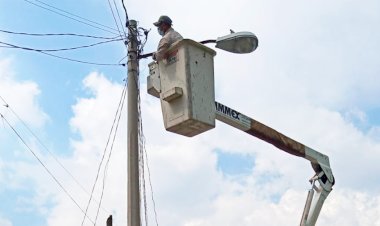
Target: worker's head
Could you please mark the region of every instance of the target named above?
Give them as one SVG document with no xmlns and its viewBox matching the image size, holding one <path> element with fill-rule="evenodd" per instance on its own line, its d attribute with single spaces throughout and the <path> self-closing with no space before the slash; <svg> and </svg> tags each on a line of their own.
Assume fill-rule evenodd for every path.
<svg viewBox="0 0 380 226">
<path fill-rule="evenodd" d="M 167 16 L 163 15 L 162 17 L 161 15 L 157 22 L 154 23 L 154 24 L 157 28 L 158 29 L 158 33 L 162 36 L 166 33 L 166 31 L 170 28 L 172 24 L 172 20 Z"/>
</svg>

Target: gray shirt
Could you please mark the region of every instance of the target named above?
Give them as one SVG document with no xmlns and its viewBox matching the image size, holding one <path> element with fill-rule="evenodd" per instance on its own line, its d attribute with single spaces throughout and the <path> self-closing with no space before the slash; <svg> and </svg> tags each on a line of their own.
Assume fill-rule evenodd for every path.
<svg viewBox="0 0 380 226">
<path fill-rule="evenodd" d="M 158 46 L 157 50 L 154 55 L 154 59 L 158 61 L 164 59 L 168 49 L 171 45 L 177 41 L 182 40 L 183 38 L 179 33 L 172 28 L 169 28 L 164 35 L 160 41 Z"/>
</svg>

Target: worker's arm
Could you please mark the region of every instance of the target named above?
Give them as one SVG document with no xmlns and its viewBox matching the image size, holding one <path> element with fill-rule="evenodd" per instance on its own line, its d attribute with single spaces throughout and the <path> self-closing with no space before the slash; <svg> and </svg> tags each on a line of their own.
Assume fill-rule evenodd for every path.
<svg viewBox="0 0 380 226">
<path fill-rule="evenodd" d="M 157 61 L 164 59 L 167 53 L 168 47 L 169 49 L 170 44 L 168 39 L 164 37 L 160 41 L 157 50 L 153 55 L 153 59 Z"/>
</svg>

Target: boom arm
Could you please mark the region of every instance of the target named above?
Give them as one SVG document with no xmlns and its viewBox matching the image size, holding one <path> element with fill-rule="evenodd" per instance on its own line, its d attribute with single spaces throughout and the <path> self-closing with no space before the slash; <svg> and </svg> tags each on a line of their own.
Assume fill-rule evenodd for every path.
<svg viewBox="0 0 380 226">
<path fill-rule="evenodd" d="M 265 141 L 290 154 L 298 156 L 309 160 L 316 174 L 310 180 L 312 187 L 309 191 L 302 217 L 300 225 L 303 226 L 314 226 L 316 222 L 324 202 L 326 198 L 331 191 L 335 181 L 331 170 L 328 156 L 314 150 L 286 136 L 271 128 L 220 103 L 216 102 L 215 101 L 216 119 L 258 138 Z M 318 181 L 319 186 L 315 185 Z"/>
</svg>

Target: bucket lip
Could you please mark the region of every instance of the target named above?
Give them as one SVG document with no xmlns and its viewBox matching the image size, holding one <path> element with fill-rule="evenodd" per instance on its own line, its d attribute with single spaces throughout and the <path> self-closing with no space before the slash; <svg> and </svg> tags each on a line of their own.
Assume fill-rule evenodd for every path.
<svg viewBox="0 0 380 226">
<path fill-rule="evenodd" d="M 186 45 L 191 45 L 204 50 L 211 54 L 213 56 L 217 55 L 216 54 L 216 51 L 196 41 L 189 39 L 183 39 L 173 43 L 173 45 L 169 48 L 168 52 L 171 52 L 177 49 L 181 46 Z"/>
</svg>

